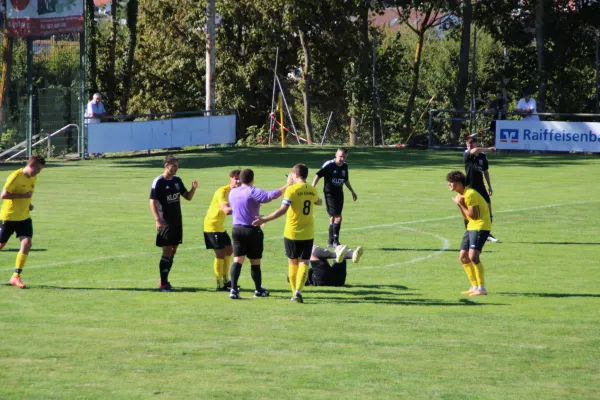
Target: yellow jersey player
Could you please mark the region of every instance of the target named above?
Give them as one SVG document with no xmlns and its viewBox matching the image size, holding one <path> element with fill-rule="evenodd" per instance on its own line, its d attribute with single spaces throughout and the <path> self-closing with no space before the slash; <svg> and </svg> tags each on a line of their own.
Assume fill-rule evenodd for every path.
<svg viewBox="0 0 600 400">
<path fill-rule="evenodd" d="M 29 159 L 26 166 L 13 172 L 7 179 L 2 192 L 1 197 L 3 201 L 0 211 L 0 249 L 4 248 L 10 237 L 14 232 L 21 242 L 19 254 L 17 254 L 14 272 L 9 281 L 10 285 L 23 289 L 27 286 L 21 282 L 20 274 L 26 262 L 32 245 L 33 229 L 32 221 L 30 217 L 30 212 L 34 208 L 31 201 L 37 178 L 37 176 L 45 165 L 45 160 L 42 156 L 36 155 L 32 155 Z"/>
<path fill-rule="evenodd" d="M 237 169 L 230 172 L 229 177 L 229 184 L 222 186 L 215 192 L 204 220 L 204 236 L 205 244 L 207 249 L 213 249 L 215 253 L 214 266 L 214 271 L 217 283 L 216 291 L 225 291 L 230 289 L 231 284 L 228 279 L 228 273 L 227 271 L 233 250 L 231 238 L 224 227 L 225 216 L 232 213 L 228 198 L 230 191 L 235 188 L 240 186 L 240 170 Z"/>
<path fill-rule="evenodd" d="M 468 222 L 461 244 L 460 255 L 460 260 L 471 284 L 470 289 L 461 293 L 471 296 L 487 295 L 484 276 L 484 267 L 480 260 L 480 254 L 490 232 L 492 227 L 489 208 L 487 202 L 476 190 L 465 185 L 466 177 L 462 172 L 458 171 L 449 172 L 446 178 L 450 190 L 458 194 L 452 199 L 456 203 L 464 217 Z"/>
<path fill-rule="evenodd" d="M 252 225 L 258 226 L 275 219 L 287 213 L 284 235 L 285 250 L 288 258 L 288 276 L 293 296 L 291 300 L 303 303 L 302 293 L 308 274 L 308 267 L 312 251 L 314 239 L 314 205 L 321 205 L 322 201 L 319 197 L 314 186 L 305 182 L 308 176 L 308 167 L 303 164 L 296 164 L 288 176 L 288 184 L 281 207 L 270 215 L 263 217 L 258 216 Z"/>
</svg>

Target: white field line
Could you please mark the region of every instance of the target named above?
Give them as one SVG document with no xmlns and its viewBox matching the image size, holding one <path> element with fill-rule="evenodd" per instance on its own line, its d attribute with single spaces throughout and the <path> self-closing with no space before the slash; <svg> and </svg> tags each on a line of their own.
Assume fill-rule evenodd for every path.
<svg viewBox="0 0 600 400">
<path fill-rule="evenodd" d="M 55 267 L 85 263 L 99 262 L 108 260 L 130 258 L 148 256 L 156 256 L 157 252 L 152 252 L 128 253 L 101 257 L 89 258 L 51 263 L 38 265 L 26 266 L 26 269 L 31 269 Z M 344 228 L 344 232 L 371 229 L 391 227 L 398 227 L 406 225 L 417 224 L 427 222 L 431 222 L 462 218 L 460 215 L 454 215 L 452 216 L 417 220 L 375 225 L 353 228 Z M 565 203 L 559 203 L 547 205 L 494 211 L 494 214 L 503 213 L 509 213 L 557 207 L 600 202 L 600 200 L 592 200 L 588 201 L 584 201 Z M 186 251 L 192 251 L 205 249 L 205 246 L 196 246 L 192 247 L 185 247 L 177 250 L 179 252 Z M 283 240 L 281 235 L 276 237 L 267 238 L 264 240 Z M 422 234 L 434 235 L 426 232 L 414 231 Z M 12 271 L 13 268 L 8 269 L 4 268 L 3 271 Z M 426 259 L 421 257 L 412 262 L 420 261 L 420 259 Z M 442 242 L 446 239 L 437 236 Z M 436 254 L 445 250 L 440 249 Z M 320 232 L 324 234 L 328 232 Z M 426 258 L 430 258 L 428 255 Z"/>
</svg>

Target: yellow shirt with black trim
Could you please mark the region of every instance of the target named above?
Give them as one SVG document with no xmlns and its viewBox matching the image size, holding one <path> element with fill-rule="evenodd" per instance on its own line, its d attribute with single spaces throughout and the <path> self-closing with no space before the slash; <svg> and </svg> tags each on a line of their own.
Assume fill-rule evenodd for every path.
<svg viewBox="0 0 600 400">
<path fill-rule="evenodd" d="M 225 232 L 224 223 L 226 215 L 221 208 L 219 204 L 228 204 L 228 197 L 231 190 L 229 184 L 224 186 L 223 186 L 216 190 L 211 201 L 210 205 L 204 220 L 204 232 Z"/>
<path fill-rule="evenodd" d="M 32 199 L 31 198 L 9 199 L 4 199 L 0 211 L 0 220 L 5 221 L 22 221 L 30 218 L 30 212 L 29 208 Z M 3 189 L 12 194 L 23 194 L 33 191 L 38 177 L 26 177 L 23 173 L 23 167 L 13 172 L 7 179 Z"/>
<path fill-rule="evenodd" d="M 316 189 L 312 185 L 305 183 L 298 183 L 288 187 L 284 194 L 283 204 L 289 207 L 287 211 L 285 228 L 284 233 L 284 237 L 293 240 L 307 240 L 314 239 L 314 205 L 319 199 Z"/>
<path fill-rule="evenodd" d="M 468 208 L 478 206 L 479 208 L 479 219 L 474 219 L 467 217 L 468 220 L 467 231 L 475 231 L 482 230 L 491 231 L 492 226 L 488 204 L 482 196 L 475 190 L 469 187 L 467 187 L 463 195 L 466 207 Z"/>
</svg>

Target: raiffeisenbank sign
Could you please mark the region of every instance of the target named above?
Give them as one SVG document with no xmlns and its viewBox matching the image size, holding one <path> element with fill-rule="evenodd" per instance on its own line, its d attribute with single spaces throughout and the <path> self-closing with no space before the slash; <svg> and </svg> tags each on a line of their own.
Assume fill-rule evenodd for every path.
<svg viewBox="0 0 600 400">
<path fill-rule="evenodd" d="M 600 123 L 590 122 L 528 121 L 500 121 L 496 122 L 496 135 L 495 146 L 499 149 L 556 151 L 600 152 Z"/>
</svg>

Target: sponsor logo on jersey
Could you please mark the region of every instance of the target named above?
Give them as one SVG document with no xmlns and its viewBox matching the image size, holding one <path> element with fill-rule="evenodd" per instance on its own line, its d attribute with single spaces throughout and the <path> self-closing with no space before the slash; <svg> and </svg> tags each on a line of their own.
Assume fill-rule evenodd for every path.
<svg viewBox="0 0 600 400">
<path fill-rule="evenodd" d="M 179 200 L 180 194 L 178 193 L 174 193 L 166 196 L 167 200 L 167 202 L 171 203 L 172 202 L 178 202 Z"/>
<path fill-rule="evenodd" d="M 332 181 L 333 184 L 338 185 L 343 185 L 345 181 L 345 179 L 343 178 L 333 178 Z"/>
</svg>

